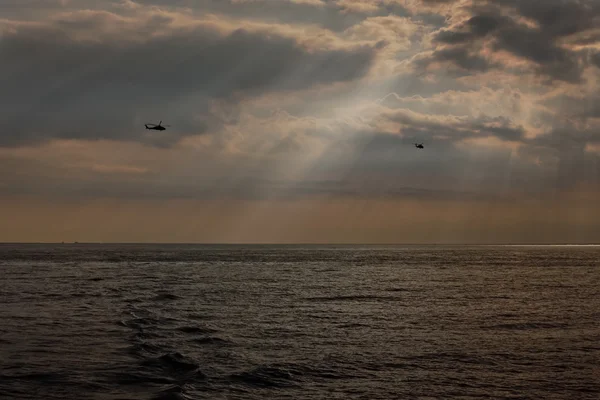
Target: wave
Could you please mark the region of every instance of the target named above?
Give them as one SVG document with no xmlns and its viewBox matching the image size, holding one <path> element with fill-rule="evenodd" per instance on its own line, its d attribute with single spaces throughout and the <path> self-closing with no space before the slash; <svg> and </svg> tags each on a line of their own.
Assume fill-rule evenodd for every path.
<svg viewBox="0 0 600 400">
<path fill-rule="evenodd" d="M 568 327 L 569 325 L 565 323 L 559 323 L 537 322 L 525 322 L 521 323 L 508 323 L 486 326 L 483 328 L 490 329 L 513 330 L 523 330 L 546 329 L 563 329 Z"/>
<path fill-rule="evenodd" d="M 325 296 L 305 297 L 304 300 L 309 301 L 346 301 L 363 301 L 367 300 L 384 301 L 403 301 L 404 299 L 396 296 L 376 295 L 341 295 L 339 296 Z"/>
<path fill-rule="evenodd" d="M 233 380 L 238 381 L 250 386 L 259 387 L 279 387 L 294 386 L 298 384 L 294 382 L 295 374 L 286 368 L 280 367 L 261 366 L 251 370 L 233 374 L 229 377 Z"/>
<path fill-rule="evenodd" d="M 168 370 L 171 372 L 180 373 L 184 372 L 199 371 L 199 365 L 191 359 L 177 352 L 170 353 L 167 353 L 155 358 L 151 358 L 146 360 L 142 363 L 144 366 L 155 367 Z"/>
<path fill-rule="evenodd" d="M 149 316 L 147 317 L 137 317 L 125 320 L 121 320 L 117 323 L 121 326 L 133 329 L 141 329 L 156 326 L 163 326 L 179 321 L 172 318 L 159 317 L 155 317 Z"/>
<path fill-rule="evenodd" d="M 210 328 L 206 327 L 192 326 L 182 326 L 175 329 L 179 330 L 178 331 L 189 334 L 199 334 L 204 335 L 217 332 L 217 330 Z"/>
<path fill-rule="evenodd" d="M 231 341 L 217 337 L 209 336 L 205 336 L 207 337 L 202 337 L 191 340 L 195 343 L 200 344 L 213 344 L 228 345 L 233 344 Z"/>
<path fill-rule="evenodd" d="M 261 365 L 250 370 L 237 373 L 230 375 L 230 379 L 240 382 L 248 386 L 265 388 L 266 387 L 295 387 L 307 381 L 312 381 L 316 379 L 326 380 L 350 378 L 354 375 L 344 373 L 338 368 L 334 369 L 330 368 L 320 368 L 299 364 L 277 364 L 275 365 Z"/>
<path fill-rule="evenodd" d="M 175 385 L 163 390 L 154 396 L 153 395 L 152 400 L 185 400 L 190 398 L 186 395 L 183 387 L 179 385 Z"/>
<path fill-rule="evenodd" d="M 177 295 L 170 293 L 160 293 L 153 297 L 152 296 L 152 300 L 156 301 L 175 300 L 181 299 L 181 297 Z"/>
<path fill-rule="evenodd" d="M 158 353 L 163 349 L 159 346 L 157 346 L 150 343 L 144 342 L 140 342 L 142 343 L 137 343 L 130 347 L 130 351 L 129 352 L 134 355 L 142 355 L 146 353 Z"/>
<path fill-rule="evenodd" d="M 140 371 L 132 372 L 129 371 L 125 372 L 119 372 L 115 374 L 115 383 L 122 385 L 126 385 L 155 384 L 172 384 L 176 381 L 173 378 L 162 376 L 148 372 Z"/>
<path fill-rule="evenodd" d="M 12 375 L 0 374 L 0 381 L 19 380 L 28 380 L 47 383 L 60 383 L 65 380 L 65 376 L 61 374 L 57 373 L 49 373 L 32 373 L 18 374 Z"/>
</svg>

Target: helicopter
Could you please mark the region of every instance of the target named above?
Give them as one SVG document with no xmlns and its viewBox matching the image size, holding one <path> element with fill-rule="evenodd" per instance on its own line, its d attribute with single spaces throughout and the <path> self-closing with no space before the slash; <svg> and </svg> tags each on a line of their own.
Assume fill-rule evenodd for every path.
<svg viewBox="0 0 600 400">
<path fill-rule="evenodd" d="M 414 143 L 416 144 L 414 144 L 416 148 L 420 149 L 424 149 L 424 147 L 422 143 L 420 144 Z"/>
<path fill-rule="evenodd" d="M 155 124 L 145 124 L 145 127 L 146 129 L 155 130 L 161 131 L 166 130 L 165 126 L 170 126 L 168 125 L 162 126 L 162 119 L 157 125 Z"/>
</svg>

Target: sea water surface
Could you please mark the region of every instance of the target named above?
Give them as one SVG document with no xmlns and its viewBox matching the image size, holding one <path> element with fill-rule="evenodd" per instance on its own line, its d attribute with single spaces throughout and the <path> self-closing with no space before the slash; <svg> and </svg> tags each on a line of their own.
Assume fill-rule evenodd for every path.
<svg viewBox="0 0 600 400">
<path fill-rule="evenodd" d="M 600 399 L 600 247 L 472 246 L 208 246 L 186 245 L 5 245 L 0 245 L 0 398 L 7 399 L 562 399 Z"/>
</svg>

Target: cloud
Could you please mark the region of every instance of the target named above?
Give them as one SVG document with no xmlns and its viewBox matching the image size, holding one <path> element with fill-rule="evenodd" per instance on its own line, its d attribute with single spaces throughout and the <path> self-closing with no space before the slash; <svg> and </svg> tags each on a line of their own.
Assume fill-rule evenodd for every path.
<svg viewBox="0 0 600 400">
<path fill-rule="evenodd" d="M 594 53 L 591 57 L 591 62 L 599 68 L 600 68 L 600 52 L 596 53 Z"/>
<path fill-rule="evenodd" d="M 286 91 L 303 89 L 314 85 L 353 81 L 368 72 L 376 50 L 367 46 L 337 49 L 310 48 L 298 38 L 264 30 L 240 29 L 229 31 L 210 21 L 200 21 L 184 25 L 174 15 L 157 12 L 142 19 L 128 18 L 105 12 L 86 11 L 41 24 L 13 24 L 5 29 L 0 39 L 0 75 L 2 82 L 2 102 L 9 105 L 3 112 L 0 145 L 17 145 L 56 138 L 75 138 L 129 140 L 139 140 L 150 143 L 167 143 L 183 135 L 200 134 L 217 129 L 223 122 L 212 110 L 215 99 L 226 99 L 234 104 L 240 97 L 251 96 L 271 91 Z M 144 122 L 156 122 L 161 118 L 176 126 L 175 134 L 152 135 L 141 129 Z"/>
<path fill-rule="evenodd" d="M 489 137 L 494 137 L 501 140 L 512 141 L 521 141 L 524 137 L 524 130 L 522 126 L 517 126 L 508 118 L 500 116 L 498 117 L 486 117 L 470 118 L 455 116 L 437 116 L 417 113 L 404 109 L 399 109 L 384 114 L 387 119 L 400 124 L 402 134 L 421 141 L 424 139 L 430 141 L 449 140 L 453 142 L 476 137 L 482 138 Z"/>
<path fill-rule="evenodd" d="M 485 58 L 479 55 L 475 52 L 466 47 L 451 47 L 433 51 L 430 56 L 417 60 L 416 65 L 422 68 L 425 68 L 432 64 L 441 64 L 440 68 L 448 68 L 448 63 L 450 67 L 458 68 L 455 72 L 462 74 L 469 74 L 477 72 L 485 72 L 495 66 Z"/>
<path fill-rule="evenodd" d="M 536 22 L 540 30 L 550 37 L 558 37 L 571 35 L 595 27 L 600 13 L 600 6 L 596 1 L 582 0 L 555 0 L 539 1 L 503 0 L 497 0 L 489 3 L 497 5 L 506 6 L 510 7 L 517 11 L 520 15 Z"/>
<path fill-rule="evenodd" d="M 452 1 L 334 1 L 204 0 L 198 1 L 132 0 L 123 2 L 95 2 L 45 3 L 43 12 L 27 17 L 14 1 L 11 18 L 0 21 L 0 98 L 4 106 L 0 113 L 0 192 L 7 197 L 21 195 L 81 198 L 176 199 L 265 201 L 332 197 L 361 199 L 504 202 L 524 194 L 541 197 L 557 191 L 598 184 L 599 115 L 597 93 L 600 69 L 596 7 L 586 2 Z M 162 121 L 173 126 L 164 133 L 143 130 L 142 124 Z M 426 151 L 415 151 L 413 142 L 425 142 Z"/>
<path fill-rule="evenodd" d="M 529 60 L 533 62 L 537 65 L 537 73 L 541 75 L 545 75 L 551 78 L 573 83 L 580 83 L 582 70 L 581 66 L 580 55 L 576 53 L 562 48 L 553 43 L 545 34 L 536 32 L 524 27 L 513 27 L 512 29 L 501 32 L 497 37 L 497 41 L 494 45 L 496 49 L 505 50 L 515 55 Z"/>
<path fill-rule="evenodd" d="M 369 14 L 377 12 L 379 9 L 379 2 L 375 1 L 355 0 L 337 0 L 336 4 L 340 7 L 345 11 L 349 11 L 359 13 L 364 13 Z"/>
<path fill-rule="evenodd" d="M 202 15 L 210 14 L 238 19 L 271 23 L 295 25 L 307 25 L 316 26 L 336 32 L 342 31 L 365 19 L 367 14 L 343 7 L 334 1 L 304 0 L 198 0 L 191 4 L 186 0 L 137 0 L 136 3 L 142 6 L 157 6 L 163 8 L 188 8 L 187 12 L 191 14 Z M 376 13 L 383 15 L 388 14 Z"/>
<path fill-rule="evenodd" d="M 494 57 L 494 62 L 490 61 L 495 53 L 508 53 L 531 64 L 530 71 L 539 76 L 548 79 L 576 83 L 581 82 L 584 63 L 584 54 L 563 45 L 564 39 L 587 31 L 597 26 L 600 9 L 596 4 L 574 1 L 564 1 L 532 2 L 512 0 L 473 2 L 471 9 L 471 16 L 455 22 L 451 27 L 439 30 L 433 37 L 434 43 L 442 44 L 446 46 L 436 50 L 430 56 L 420 62 L 421 68 L 434 62 L 449 61 L 470 72 L 485 72 L 492 68 L 502 69 L 510 66 L 510 62 L 503 61 L 501 56 Z"/>
</svg>

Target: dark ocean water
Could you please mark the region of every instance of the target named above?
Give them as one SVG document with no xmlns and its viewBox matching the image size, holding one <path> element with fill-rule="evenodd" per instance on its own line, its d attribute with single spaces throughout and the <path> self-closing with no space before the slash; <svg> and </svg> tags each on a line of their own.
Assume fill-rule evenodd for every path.
<svg viewBox="0 0 600 400">
<path fill-rule="evenodd" d="M 80 245 L 0 245 L 0 398 L 13 399 L 429 399 L 600 399 L 600 247 L 393 247 Z"/>
</svg>

